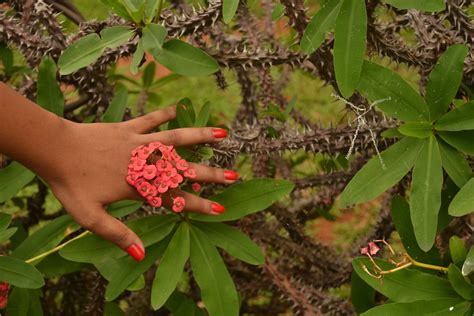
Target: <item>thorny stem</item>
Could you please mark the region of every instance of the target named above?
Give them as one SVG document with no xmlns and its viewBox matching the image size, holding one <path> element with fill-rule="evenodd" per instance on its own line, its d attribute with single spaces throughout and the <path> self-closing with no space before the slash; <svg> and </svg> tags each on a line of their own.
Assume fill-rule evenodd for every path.
<svg viewBox="0 0 474 316">
<path fill-rule="evenodd" d="M 31 263 L 35 261 L 45 257 L 53 253 L 58 251 L 64 247 L 68 244 L 76 240 L 84 237 L 90 234 L 90 232 L 89 231 L 85 231 L 79 235 L 59 245 L 52 249 L 38 255 L 25 261 L 27 263 Z"/>
</svg>

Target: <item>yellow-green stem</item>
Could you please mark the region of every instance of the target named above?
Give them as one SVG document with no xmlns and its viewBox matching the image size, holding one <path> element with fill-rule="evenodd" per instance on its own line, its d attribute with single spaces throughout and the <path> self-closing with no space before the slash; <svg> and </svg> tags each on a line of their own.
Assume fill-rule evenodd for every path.
<svg viewBox="0 0 474 316">
<path fill-rule="evenodd" d="M 68 241 L 63 243 L 52 249 L 38 255 L 34 257 L 27 260 L 26 259 L 26 263 L 31 263 L 38 260 L 43 258 L 53 253 L 58 251 L 68 244 L 89 234 L 91 233 L 88 231 L 86 231 Z"/>
</svg>

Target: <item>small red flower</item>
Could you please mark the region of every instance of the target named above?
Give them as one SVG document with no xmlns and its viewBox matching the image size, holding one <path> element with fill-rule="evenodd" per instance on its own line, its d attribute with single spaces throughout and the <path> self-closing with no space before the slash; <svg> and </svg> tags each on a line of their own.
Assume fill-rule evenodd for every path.
<svg viewBox="0 0 474 316">
<path fill-rule="evenodd" d="M 161 159 L 156 162 L 156 166 L 157 170 L 159 173 L 169 171 L 173 169 L 173 167 L 170 162 L 169 162 L 165 160 Z"/>
<path fill-rule="evenodd" d="M 184 176 L 190 178 L 195 178 L 196 176 L 196 174 L 195 169 L 190 168 L 185 171 L 184 172 Z"/>
<path fill-rule="evenodd" d="M 157 186 L 157 191 L 160 193 L 165 193 L 167 192 L 169 188 L 168 181 L 164 181 L 162 180 L 159 184 L 158 188 Z"/>
<path fill-rule="evenodd" d="M 185 201 L 183 197 L 175 197 L 173 201 L 173 205 L 172 207 L 173 211 L 177 213 L 181 212 L 184 208 L 185 204 Z"/>
<path fill-rule="evenodd" d="M 161 177 L 164 181 L 168 181 L 169 180 L 177 175 L 177 170 L 173 168 L 173 169 L 166 171 L 165 171 L 161 173 Z"/>
<path fill-rule="evenodd" d="M 373 242 L 369 242 L 369 245 L 368 246 L 370 255 L 375 255 L 380 251 L 380 247 L 378 246 Z"/>
<path fill-rule="evenodd" d="M 143 177 L 148 180 L 154 179 L 157 173 L 157 169 L 155 165 L 146 165 L 143 170 Z"/>
<path fill-rule="evenodd" d="M 152 207 L 161 207 L 162 203 L 162 199 L 159 197 L 149 197 L 148 196 L 147 201 Z"/>
<path fill-rule="evenodd" d="M 181 159 L 176 162 L 176 169 L 183 171 L 186 171 L 189 167 L 189 165 L 187 161 L 183 159 Z"/>
<path fill-rule="evenodd" d="M 176 174 L 175 176 L 169 179 L 168 184 L 170 188 L 176 188 L 183 182 L 183 178 L 180 174 Z"/>
<path fill-rule="evenodd" d="M 198 183 L 193 183 L 192 186 L 192 190 L 196 192 L 199 192 L 201 190 L 202 186 Z"/>
<path fill-rule="evenodd" d="M 156 190 L 154 186 L 153 186 L 149 183 L 145 181 L 144 181 L 138 186 L 138 190 L 139 194 L 145 197 L 149 195 L 153 192 L 153 188 L 154 189 Z"/>
</svg>

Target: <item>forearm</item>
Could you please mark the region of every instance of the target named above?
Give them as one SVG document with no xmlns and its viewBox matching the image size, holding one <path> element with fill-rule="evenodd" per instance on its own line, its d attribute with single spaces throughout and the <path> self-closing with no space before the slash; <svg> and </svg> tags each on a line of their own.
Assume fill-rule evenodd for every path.
<svg viewBox="0 0 474 316">
<path fill-rule="evenodd" d="M 64 130 L 69 123 L 65 120 L 42 108 L 21 95 L 3 83 L 0 83 L 0 152 L 23 164 L 37 173 L 41 175 L 49 171 L 58 159 L 61 159 L 61 145 L 64 141 L 66 136 Z"/>
</svg>

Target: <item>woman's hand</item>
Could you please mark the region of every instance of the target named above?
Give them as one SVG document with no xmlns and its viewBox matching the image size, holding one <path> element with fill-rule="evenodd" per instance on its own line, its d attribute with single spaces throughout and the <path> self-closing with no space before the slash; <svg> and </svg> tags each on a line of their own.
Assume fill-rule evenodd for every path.
<svg viewBox="0 0 474 316">
<path fill-rule="evenodd" d="M 126 199 L 143 199 L 132 186 L 126 182 L 127 168 L 132 150 L 140 145 L 156 141 L 176 147 L 218 142 L 226 137 L 228 131 L 218 128 L 186 128 L 146 134 L 152 129 L 175 118 L 176 114 L 176 107 L 170 107 L 123 123 L 104 123 L 82 124 L 65 121 L 63 133 L 68 141 L 63 146 L 61 158 L 44 176 L 56 196 L 75 220 L 83 227 L 109 240 L 128 252 L 137 260 L 143 259 L 143 244 L 137 235 L 124 224 L 107 213 L 104 207 L 113 202 Z M 224 211 L 224 206 L 177 189 L 171 192 L 174 197 L 181 196 L 187 201 L 184 210 L 213 215 L 218 215 Z M 196 172 L 195 181 L 228 184 L 234 182 L 238 176 L 236 172 L 219 169 L 197 164 L 191 164 Z M 172 201 L 164 196 L 164 204 L 170 206 Z"/>
<path fill-rule="evenodd" d="M 138 261 L 144 259 L 144 247 L 138 236 L 124 224 L 107 213 L 104 208 L 112 202 L 127 199 L 143 200 L 134 187 L 126 182 L 127 170 L 132 150 L 140 145 L 156 141 L 177 147 L 222 141 L 227 135 L 226 130 L 217 128 L 185 128 L 154 133 L 147 133 L 158 126 L 176 117 L 176 109 L 171 107 L 122 123 L 104 123 L 78 124 L 61 118 L 41 108 L 0 82 L 0 152 L 18 161 L 32 170 L 47 182 L 56 196 L 75 220 L 83 227 L 101 236 L 127 251 Z M 179 190 L 172 190 L 173 197 L 181 196 L 186 200 L 185 211 L 191 211 L 214 215 L 224 212 L 224 206 Z M 236 172 L 213 168 L 202 165 L 192 164 L 196 172 L 195 181 L 228 184 L 234 182 L 238 176 Z M 164 205 L 171 205 L 171 198 L 164 196 Z"/>
</svg>

